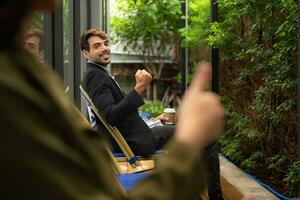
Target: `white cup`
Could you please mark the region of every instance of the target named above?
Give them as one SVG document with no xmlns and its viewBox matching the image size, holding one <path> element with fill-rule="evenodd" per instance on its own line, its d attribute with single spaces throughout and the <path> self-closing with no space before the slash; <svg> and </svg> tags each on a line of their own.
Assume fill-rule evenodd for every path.
<svg viewBox="0 0 300 200">
<path fill-rule="evenodd" d="M 166 122 L 165 120 L 165 124 L 169 125 L 173 125 L 175 124 L 175 120 L 176 110 L 173 108 L 165 108 L 164 111 L 165 116 L 169 118 L 168 119 Z"/>
</svg>

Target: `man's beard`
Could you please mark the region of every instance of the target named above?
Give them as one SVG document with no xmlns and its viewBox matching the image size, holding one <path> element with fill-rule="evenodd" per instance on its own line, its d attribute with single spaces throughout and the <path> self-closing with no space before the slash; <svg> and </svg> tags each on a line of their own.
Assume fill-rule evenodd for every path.
<svg viewBox="0 0 300 200">
<path fill-rule="evenodd" d="M 103 52 L 98 55 L 98 59 L 97 63 L 103 65 L 107 65 L 111 62 L 110 58 L 111 60 L 110 54 L 111 56 L 110 51 L 106 51 L 104 52 Z M 107 56 L 107 59 L 104 59 L 103 56 Z"/>
<path fill-rule="evenodd" d="M 98 56 L 99 57 L 106 55 L 110 56 L 111 52 L 110 54 L 110 51 L 105 51 L 101 52 Z"/>
</svg>

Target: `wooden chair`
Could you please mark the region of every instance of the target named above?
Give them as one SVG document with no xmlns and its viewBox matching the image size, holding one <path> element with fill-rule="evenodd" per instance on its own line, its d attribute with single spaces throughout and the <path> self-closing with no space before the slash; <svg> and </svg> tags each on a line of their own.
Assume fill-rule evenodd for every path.
<svg viewBox="0 0 300 200">
<path fill-rule="evenodd" d="M 154 168 L 155 164 L 154 163 L 156 156 L 152 156 L 145 158 L 137 156 L 135 156 L 131 149 L 126 141 L 123 136 L 117 128 L 112 126 L 108 124 L 104 118 L 98 110 L 93 103 L 91 99 L 83 87 L 80 84 L 80 90 L 83 98 L 84 98 L 88 112 L 89 117 L 89 121 L 94 128 L 96 124 L 96 119 L 97 117 L 100 121 L 112 136 L 119 146 L 124 156 L 114 156 L 117 161 L 120 169 L 121 169 L 121 173 L 133 173 L 150 170 Z"/>
<path fill-rule="evenodd" d="M 130 190 L 133 186 L 134 186 L 145 177 L 149 175 L 149 172 L 135 173 L 131 173 L 127 172 L 130 170 L 123 168 L 125 167 L 119 164 L 123 162 L 121 162 L 117 160 L 116 159 L 108 147 L 109 146 L 106 146 L 107 152 L 108 152 L 112 162 L 112 167 L 114 171 L 117 176 L 117 178 L 124 189 L 126 191 Z M 85 117 L 77 108 L 77 107 L 72 104 L 75 110 L 83 120 L 85 123 L 86 121 L 87 126 L 91 126 L 87 119 Z"/>
</svg>

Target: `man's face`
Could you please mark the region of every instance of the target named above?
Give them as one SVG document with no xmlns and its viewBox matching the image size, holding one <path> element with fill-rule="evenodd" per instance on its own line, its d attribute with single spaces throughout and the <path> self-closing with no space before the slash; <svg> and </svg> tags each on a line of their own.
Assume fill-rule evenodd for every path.
<svg viewBox="0 0 300 200">
<path fill-rule="evenodd" d="M 110 63 L 110 54 L 111 50 L 109 44 L 109 42 L 110 41 L 101 39 L 99 36 L 91 36 L 88 40 L 89 47 L 89 51 L 84 50 L 83 53 L 84 57 L 88 60 L 99 64 L 106 65 Z"/>
<path fill-rule="evenodd" d="M 24 45 L 25 49 L 37 57 L 39 57 L 41 52 L 40 51 L 40 43 L 41 41 L 39 37 L 35 36 L 31 36 L 29 37 L 25 40 L 25 44 Z"/>
</svg>

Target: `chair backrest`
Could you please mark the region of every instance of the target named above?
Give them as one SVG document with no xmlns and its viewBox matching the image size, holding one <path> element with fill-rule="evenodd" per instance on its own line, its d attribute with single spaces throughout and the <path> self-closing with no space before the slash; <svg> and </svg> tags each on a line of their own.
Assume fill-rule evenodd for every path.
<svg viewBox="0 0 300 200">
<path fill-rule="evenodd" d="M 88 114 L 88 118 L 90 123 L 93 128 L 96 128 L 96 117 L 93 111 L 92 110 L 91 106 L 86 100 L 86 106 Z"/>
<path fill-rule="evenodd" d="M 116 127 L 112 127 L 111 125 L 107 123 L 103 116 L 100 113 L 93 103 L 91 99 L 83 87 L 80 84 L 80 90 L 86 104 L 89 116 L 89 119 L 92 125 L 96 123 L 95 121 L 95 117 L 99 118 L 99 119 L 103 124 L 112 136 L 119 146 L 121 150 L 124 154 L 127 160 L 130 164 L 132 168 L 135 168 L 141 164 L 138 162 L 138 158 L 134 155 L 128 144 L 122 135 Z"/>
<path fill-rule="evenodd" d="M 124 174 L 124 170 L 120 168 L 120 165 L 119 165 L 117 160 L 116 159 L 113 155 L 108 146 L 106 144 L 105 148 L 107 149 L 107 153 L 108 152 L 112 162 L 113 168 L 116 174 Z M 74 109 L 79 115 L 82 119 L 87 125 L 87 126 L 91 126 L 90 125 L 86 118 L 85 117 L 78 109 L 74 104 L 71 104 Z"/>
</svg>

